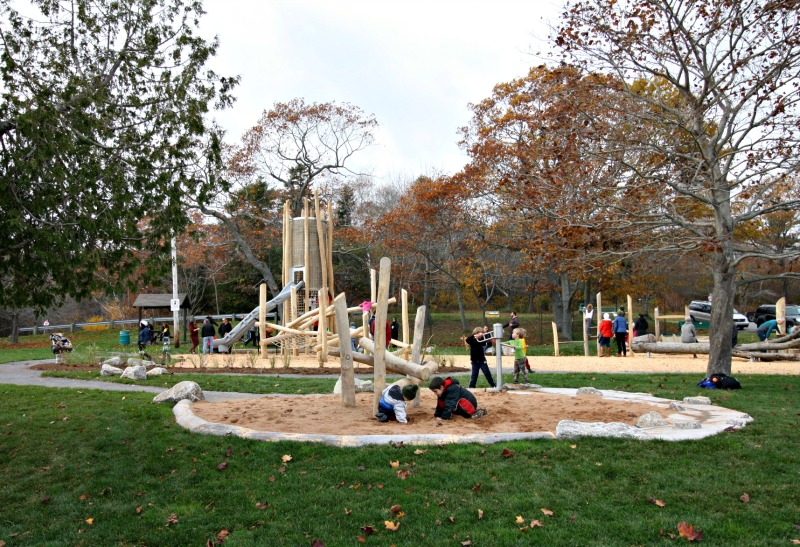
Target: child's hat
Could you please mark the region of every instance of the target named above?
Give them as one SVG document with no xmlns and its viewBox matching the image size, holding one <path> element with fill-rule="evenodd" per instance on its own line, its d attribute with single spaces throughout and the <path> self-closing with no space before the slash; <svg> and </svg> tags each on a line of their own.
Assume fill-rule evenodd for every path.
<svg viewBox="0 0 800 547">
<path fill-rule="evenodd" d="M 418 386 L 413 384 L 411 385 L 407 385 L 402 388 L 402 394 L 405 399 L 410 400 L 415 399 L 418 391 Z"/>
</svg>

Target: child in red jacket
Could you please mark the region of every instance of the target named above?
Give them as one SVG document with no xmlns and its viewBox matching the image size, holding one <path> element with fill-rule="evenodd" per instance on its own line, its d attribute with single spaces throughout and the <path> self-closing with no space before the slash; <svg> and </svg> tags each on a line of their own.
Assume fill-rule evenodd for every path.
<svg viewBox="0 0 800 547">
<path fill-rule="evenodd" d="M 466 418 L 479 418 L 488 414 L 486 409 L 477 407 L 477 400 L 472 392 L 460 386 L 458 380 L 450 377 L 443 379 L 440 377 L 435 377 L 429 382 L 429 387 L 437 396 L 437 406 L 434 413 L 434 417 L 438 425 L 441 425 L 441 420 L 450 420 L 455 414 Z"/>
</svg>

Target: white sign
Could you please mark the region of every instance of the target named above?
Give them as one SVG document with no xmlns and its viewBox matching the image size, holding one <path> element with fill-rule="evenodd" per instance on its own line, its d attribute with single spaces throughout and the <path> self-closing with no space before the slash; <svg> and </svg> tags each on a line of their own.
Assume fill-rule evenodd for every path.
<svg viewBox="0 0 800 547">
<path fill-rule="evenodd" d="M 171 312 L 180 311 L 180 299 L 171 299 L 170 302 L 170 308 Z"/>
<path fill-rule="evenodd" d="M 487 311 L 486 314 L 487 316 L 492 317 L 497 317 L 500 315 L 499 311 Z"/>
</svg>

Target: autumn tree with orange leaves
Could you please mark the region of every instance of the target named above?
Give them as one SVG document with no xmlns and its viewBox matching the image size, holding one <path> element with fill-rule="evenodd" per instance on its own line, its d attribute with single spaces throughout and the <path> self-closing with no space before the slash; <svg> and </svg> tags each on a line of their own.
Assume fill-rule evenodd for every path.
<svg viewBox="0 0 800 547">
<path fill-rule="evenodd" d="M 531 69 L 526 77 L 496 86 L 492 96 L 473 106 L 473 117 L 469 126 L 462 129 L 462 144 L 472 161 L 459 177 L 470 190 L 475 207 L 484 209 L 478 217 L 492 220 L 484 228 L 487 243 L 521 253 L 525 258 L 520 266 L 523 271 L 536 272 L 548 279 L 557 324 L 563 336 L 572 338 L 571 311 L 575 294 L 587 277 L 604 278 L 614 273 L 615 266 L 587 258 L 589 250 L 624 246 L 627 242 L 594 228 L 605 219 L 590 198 L 593 186 L 615 176 L 614 166 L 599 160 L 590 153 L 613 122 L 597 109 L 599 94 L 611 95 L 619 101 L 612 79 L 597 75 L 583 76 L 577 68 L 565 66 L 554 69 L 542 66 Z M 573 227 L 563 217 L 583 219 L 584 226 Z"/>
</svg>

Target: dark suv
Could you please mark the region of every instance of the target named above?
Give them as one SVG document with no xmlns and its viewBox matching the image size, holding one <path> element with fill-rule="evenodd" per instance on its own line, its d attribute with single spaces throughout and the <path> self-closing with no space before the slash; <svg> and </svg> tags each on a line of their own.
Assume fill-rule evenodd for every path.
<svg viewBox="0 0 800 547">
<path fill-rule="evenodd" d="M 776 305 L 761 305 L 755 311 L 747 315 L 752 316 L 751 320 L 759 326 L 766 321 L 776 319 Z M 787 328 L 800 323 L 800 306 L 792 305 L 787 305 L 785 310 L 786 312 L 786 324 Z"/>
<path fill-rule="evenodd" d="M 705 322 L 709 322 L 711 315 L 711 303 L 706 301 L 692 301 L 689 305 L 689 312 L 690 316 L 694 322 L 702 321 Z M 749 326 L 749 320 L 735 309 L 733 311 L 733 319 L 739 330 L 743 330 Z"/>
</svg>

